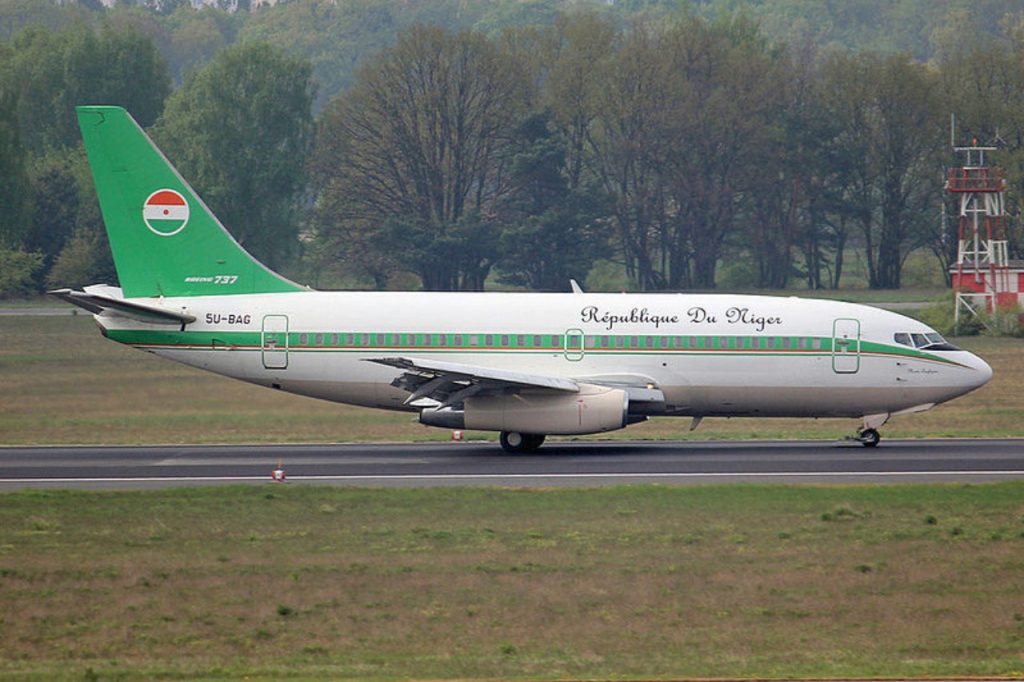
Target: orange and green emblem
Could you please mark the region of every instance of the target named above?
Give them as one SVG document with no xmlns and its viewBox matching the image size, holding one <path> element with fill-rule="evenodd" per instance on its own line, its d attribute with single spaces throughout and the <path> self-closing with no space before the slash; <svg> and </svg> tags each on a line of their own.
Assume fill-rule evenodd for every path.
<svg viewBox="0 0 1024 682">
<path fill-rule="evenodd" d="M 188 204 L 184 197 L 178 192 L 170 189 L 161 189 L 151 194 L 146 200 L 143 207 L 143 219 L 151 231 L 160 236 L 171 236 L 180 232 L 187 224 L 190 212 Z"/>
</svg>

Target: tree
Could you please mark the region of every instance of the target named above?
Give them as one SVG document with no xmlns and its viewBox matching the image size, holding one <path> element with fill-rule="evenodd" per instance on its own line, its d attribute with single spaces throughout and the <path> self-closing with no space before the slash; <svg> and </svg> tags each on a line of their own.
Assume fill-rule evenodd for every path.
<svg viewBox="0 0 1024 682">
<path fill-rule="evenodd" d="M 198 10 L 188 6 L 180 6 L 161 23 L 168 29 L 167 41 L 163 53 L 168 63 L 171 75 L 176 83 L 181 84 L 187 74 L 204 66 L 222 49 L 235 41 L 244 14 L 231 14 L 208 6 Z"/>
<path fill-rule="evenodd" d="M 545 33 L 542 54 L 548 70 L 542 94 L 545 107 L 552 112 L 551 124 L 557 129 L 565 141 L 566 170 L 569 187 L 575 189 L 582 184 L 588 140 L 591 136 L 600 94 L 605 85 L 604 76 L 618 43 L 618 32 L 612 22 L 593 13 L 560 14 L 554 25 Z"/>
<path fill-rule="evenodd" d="M 515 62 L 479 33 L 452 33 L 440 28 L 419 26 L 402 33 L 396 45 L 362 68 L 352 89 L 329 104 L 322 121 L 317 154 L 313 167 L 317 204 L 318 235 L 329 240 L 331 233 L 370 226 L 353 244 L 356 253 L 374 251 L 386 253 L 395 264 L 418 274 L 427 290 L 481 289 L 495 258 L 495 226 L 502 200 L 509 191 L 508 165 L 514 148 L 511 134 L 528 100 L 527 81 Z"/>
<path fill-rule="evenodd" d="M 663 270 L 659 268 L 656 247 L 657 222 L 665 217 L 668 198 L 660 167 L 651 161 L 656 149 L 667 143 L 656 122 L 664 113 L 666 88 L 665 63 L 655 31 L 639 25 L 625 38 L 621 47 L 600 74 L 604 85 L 599 94 L 592 134 L 588 136 L 588 145 L 593 171 L 605 192 L 613 198 L 613 215 L 619 238 L 619 249 L 629 278 L 642 290 L 665 288 L 666 284 Z"/>
<path fill-rule="evenodd" d="M 187 78 L 183 86 L 168 99 L 166 110 L 153 132 L 155 140 L 237 239 L 253 256 L 275 268 L 286 262 L 298 250 L 298 202 L 304 186 L 304 167 L 313 131 L 311 105 L 314 95 L 309 62 L 291 57 L 264 43 L 240 43 L 223 50 L 205 67 Z"/>
<path fill-rule="evenodd" d="M 32 228 L 24 242 L 27 248 L 43 255 L 42 266 L 38 274 L 38 284 L 42 286 L 48 272 L 75 229 L 81 204 L 81 190 L 76 181 L 73 165 L 75 161 L 74 154 L 62 150 L 53 152 L 37 159 L 34 165 L 32 178 L 33 198 Z"/>
<path fill-rule="evenodd" d="M 21 245 L 30 228 L 31 206 L 31 187 L 27 167 L 27 156 L 21 142 L 21 135 L 17 119 L 17 94 L 3 73 L 5 55 L 0 47 L 0 178 L 4 178 L 0 185 L 0 246 L 12 247 Z"/>
<path fill-rule="evenodd" d="M 333 96 L 351 87 L 357 68 L 361 61 L 375 56 L 380 50 L 393 44 L 399 25 L 391 4 L 367 0 L 348 0 L 342 3 L 331 0 L 307 0 L 303 2 L 280 3 L 274 7 L 261 10 L 250 17 L 241 32 L 241 39 L 266 41 L 294 55 L 307 58 L 313 66 L 314 77 L 319 86 L 318 98 L 314 103 L 314 111 L 320 111 Z M 415 3 L 401 7 L 402 15 L 420 11 Z M 439 3 L 422 3 L 428 7 Z M 439 21 L 437 25 L 450 25 Z"/>
<path fill-rule="evenodd" d="M 518 129 L 519 149 L 513 159 L 510 171 L 513 188 L 502 209 L 502 228 L 498 266 L 501 272 L 501 281 L 537 290 L 564 291 L 572 278 L 583 282 L 596 259 L 610 255 L 605 214 L 608 208 L 597 188 L 582 186 L 572 189 L 566 151 L 567 141 L 550 128 L 551 114 L 543 113 L 528 118 Z"/>
<path fill-rule="evenodd" d="M 660 240 L 667 250 L 666 284 L 673 289 L 683 287 L 714 288 L 716 268 L 726 246 L 736 235 L 738 220 L 756 186 L 762 183 L 768 170 L 762 152 L 767 148 L 779 149 L 779 130 L 786 101 L 787 64 L 781 52 L 772 48 L 759 33 L 758 25 L 741 15 L 710 20 L 684 19 L 667 31 L 665 49 L 669 64 L 671 105 L 661 123 L 669 143 L 656 148 L 658 163 L 666 169 L 666 181 L 674 204 Z M 791 231 L 791 207 L 781 206 L 769 211 L 782 232 Z M 780 198 L 779 187 L 768 187 L 768 192 Z M 781 232 L 777 239 L 789 241 Z"/>
<path fill-rule="evenodd" d="M 19 125 L 22 131 L 24 146 L 35 155 L 50 149 L 75 146 L 80 142 L 74 106 L 100 103 L 124 106 L 144 126 L 152 125 L 162 110 L 164 100 L 170 90 L 170 80 L 164 63 L 150 40 L 132 29 L 106 25 L 97 32 L 81 23 L 58 33 L 51 33 L 38 28 L 30 28 L 17 35 L 11 43 L 13 53 L 9 63 L 10 84 L 18 91 Z"/>
<path fill-rule="evenodd" d="M 760 172 L 757 151 L 771 143 L 782 102 L 784 63 L 758 34 L 756 25 L 740 16 L 709 22 L 695 16 L 686 16 L 669 26 L 636 26 L 627 34 L 605 73 L 593 134 L 590 138 L 593 165 L 606 190 L 615 197 L 615 213 L 628 275 L 642 289 L 714 288 L 716 266 L 734 232 L 743 202 Z"/>
</svg>

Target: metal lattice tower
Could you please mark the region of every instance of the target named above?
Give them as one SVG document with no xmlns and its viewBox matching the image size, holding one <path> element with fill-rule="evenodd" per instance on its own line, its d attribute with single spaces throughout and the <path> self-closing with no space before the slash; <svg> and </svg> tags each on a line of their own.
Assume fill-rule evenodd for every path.
<svg viewBox="0 0 1024 682">
<path fill-rule="evenodd" d="M 946 190 L 958 198 L 959 204 L 958 253 L 956 263 L 956 298 L 955 321 L 958 330 L 962 319 L 975 318 L 983 320 L 981 313 L 986 312 L 995 316 L 1011 290 L 1008 263 L 1008 250 L 1005 229 L 1005 195 L 1006 185 L 1001 168 L 986 166 L 985 153 L 995 151 L 996 147 L 978 146 L 976 138 L 970 146 L 953 146 L 954 151 L 963 155 L 964 165 L 948 169 Z"/>
</svg>

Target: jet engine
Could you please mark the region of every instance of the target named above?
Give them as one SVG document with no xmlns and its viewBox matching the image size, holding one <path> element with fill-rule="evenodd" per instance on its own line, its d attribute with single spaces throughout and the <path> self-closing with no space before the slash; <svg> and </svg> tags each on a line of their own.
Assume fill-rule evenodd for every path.
<svg viewBox="0 0 1024 682">
<path fill-rule="evenodd" d="M 594 385 L 582 384 L 578 393 L 557 393 L 549 391 L 523 391 L 512 394 L 467 397 L 464 402 L 464 428 L 468 429 L 555 435 L 575 435 L 604 432 L 623 428 L 629 423 L 628 410 L 629 400 L 625 390 Z"/>
</svg>

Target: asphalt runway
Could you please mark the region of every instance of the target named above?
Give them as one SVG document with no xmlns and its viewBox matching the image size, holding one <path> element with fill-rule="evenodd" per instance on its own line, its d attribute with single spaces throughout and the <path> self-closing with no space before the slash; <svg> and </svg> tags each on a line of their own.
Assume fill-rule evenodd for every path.
<svg viewBox="0 0 1024 682">
<path fill-rule="evenodd" d="M 272 483 L 272 471 L 281 465 L 289 484 L 368 486 L 588 486 L 637 483 L 687 484 L 733 482 L 793 483 L 834 483 L 983 482 L 1024 478 L 1024 440 L 952 439 L 948 440 L 885 440 L 873 450 L 852 442 L 793 441 L 695 442 L 551 442 L 532 455 L 507 455 L 494 443 L 287 445 L 0 447 L 0 490 L 35 488 L 137 489 L 154 487 Z"/>
</svg>

